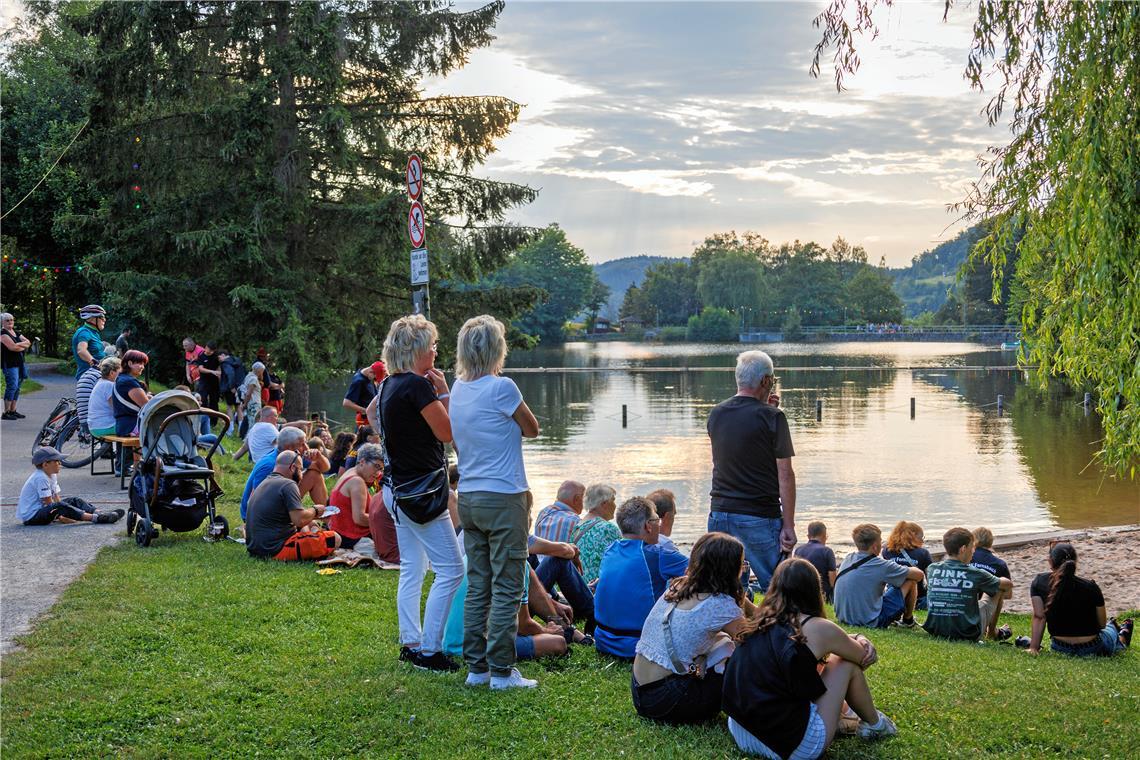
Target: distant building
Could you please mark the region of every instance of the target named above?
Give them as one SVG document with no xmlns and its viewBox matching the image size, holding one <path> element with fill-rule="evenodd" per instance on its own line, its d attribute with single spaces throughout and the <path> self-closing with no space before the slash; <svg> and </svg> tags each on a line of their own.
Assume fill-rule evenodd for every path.
<svg viewBox="0 0 1140 760">
<path fill-rule="evenodd" d="M 642 319 L 635 317 L 627 317 L 619 320 L 619 326 L 622 331 L 626 331 L 632 328 L 641 328 L 645 325 Z"/>
</svg>

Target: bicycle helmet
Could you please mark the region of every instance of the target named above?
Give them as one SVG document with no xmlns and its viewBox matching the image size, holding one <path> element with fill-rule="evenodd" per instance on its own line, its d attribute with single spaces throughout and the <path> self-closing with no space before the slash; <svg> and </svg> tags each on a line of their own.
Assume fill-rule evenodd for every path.
<svg viewBox="0 0 1140 760">
<path fill-rule="evenodd" d="M 97 318 L 106 318 L 107 314 L 105 309 L 100 304 L 91 304 L 81 308 L 79 311 L 79 319 L 86 320 Z"/>
</svg>

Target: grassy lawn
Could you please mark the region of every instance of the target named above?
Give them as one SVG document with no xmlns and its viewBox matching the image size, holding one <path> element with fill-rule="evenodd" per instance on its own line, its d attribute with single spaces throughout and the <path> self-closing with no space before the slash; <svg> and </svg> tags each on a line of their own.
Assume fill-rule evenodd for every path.
<svg viewBox="0 0 1140 760">
<path fill-rule="evenodd" d="M 106 550 L 26 639 L 27 649 L 3 658 L 2 740 L 4 757 L 184 756 L 441 757 L 739 757 L 723 724 L 681 729 L 662 728 L 636 718 L 629 698 L 629 667 L 576 647 L 569 659 L 521 665 L 524 674 L 540 679 L 537 691 L 501 693 L 463 687 L 461 674 L 442 676 L 420 672 L 397 662 L 396 571 L 356 570 L 320 577 L 311 565 L 287 566 L 252 561 L 236 543 L 205 544 L 196 533 L 164 535 L 147 551 L 128 543 Z M 1035 659 L 1009 646 L 935 642 L 920 631 L 872 632 L 882 660 L 868 672 L 878 705 L 899 724 L 899 737 L 872 745 L 851 737 L 835 742 L 830 757 L 1134 757 L 1140 740 L 1140 658 L 1135 650 L 1107 662 L 1044 655 Z M 234 524 L 245 468 L 226 461 L 224 510 Z M 1016 634 L 1029 633 L 1027 617 L 1011 617 Z"/>
<path fill-rule="evenodd" d="M 30 378 L 22 381 L 20 385 L 20 391 L 21 395 L 36 392 L 44 389 L 44 385 Z"/>
</svg>

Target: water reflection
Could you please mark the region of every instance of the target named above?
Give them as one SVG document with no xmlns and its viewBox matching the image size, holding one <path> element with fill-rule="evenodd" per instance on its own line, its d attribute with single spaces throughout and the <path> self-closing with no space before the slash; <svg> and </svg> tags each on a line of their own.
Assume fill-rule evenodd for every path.
<svg viewBox="0 0 1140 760">
<path fill-rule="evenodd" d="M 1140 522 L 1140 484 L 1112 480 L 1089 464 L 1102 434 L 1095 414 L 1086 418 L 1075 397 L 1059 394 L 1041 397 L 1025 385 L 1018 371 L 965 372 L 941 367 L 998 366 L 1012 363 L 1012 355 L 970 344 L 855 343 L 822 345 L 783 344 L 766 347 L 776 362 L 783 404 L 792 428 L 799 488 L 798 521 L 802 530 L 809 519 L 824 519 L 837 542 L 843 542 L 855 524 L 869 520 L 887 527 L 902 516 L 921 521 L 929 535 L 938 535 L 949 526 L 986 524 L 1000 534 L 1040 529 Z M 525 444 L 527 472 L 539 504 L 549 502 L 562 479 L 611 483 L 624 498 L 664 486 L 676 492 L 680 509 L 674 538 L 689 542 L 705 530 L 712 457 L 704 425 L 709 409 L 735 392 L 731 368 L 741 345 L 576 344 L 511 354 L 509 367 L 555 367 L 612 368 L 619 371 L 510 373 L 542 423 L 542 437 Z M 314 406 L 337 411 L 343 388 L 334 387 L 314 396 Z M 839 371 L 790 370 L 794 367 L 850 367 Z M 711 368 L 686 371 L 637 371 L 665 367 Z M 1004 416 L 997 416 L 997 395 L 1004 396 Z M 622 428 L 621 405 L 628 407 L 628 427 Z M 823 400 L 822 420 L 816 420 L 816 400 Z M 917 402 L 915 420 L 908 414 L 911 397 Z"/>
</svg>

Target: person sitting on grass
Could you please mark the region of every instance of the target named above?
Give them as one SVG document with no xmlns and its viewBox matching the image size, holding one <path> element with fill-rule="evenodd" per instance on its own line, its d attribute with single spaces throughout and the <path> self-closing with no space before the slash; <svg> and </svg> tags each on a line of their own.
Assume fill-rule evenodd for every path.
<svg viewBox="0 0 1140 760">
<path fill-rule="evenodd" d="M 1051 571 L 1037 575 L 1031 585 L 1030 594 L 1033 609 L 1032 632 L 1028 653 L 1039 654 L 1045 628 L 1049 629 L 1052 651 L 1077 656 L 1111 656 L 1129 647 L 1135 622 L 1130 618 L 1121 623 L 1114 618 L 1107 620 L 1104 597 L 1095 581 L 1077 576 L 1077 552 L 1070 543 L 1061 542 L 1051 546 L 1049 553 Z"/>
<path fill-rule="evenodd" d="M 852 535 L 857 551 L 846 556 L 837 574 L 834 589 L 836 618 L 843 624 L 879 628 L 884 628 L 898 620 L 901 626 L 912 628 L 916 626 L 913 615 L 918 583 L 924 579 L 924 573 L 916 567 L 906 567 L 881 558 L 882 540 L 880 528 L 872 524 L 859 524 L 853 530 Z M 885 584 L 889 587 L 884 594 Z"/>
<path fill-rule="evenodd" d="M 943 535 L 943 544 L 946 554 L 945 560 L 929 565 L 927 578 L 929 582 L 929 609 L 923 628 L 932 635 L 948 639 L 978 641 L 983 635 L 996 640 L 1008 639 L 1012 634 L 1008 625 L 998 629 L 997 623 L 1003 602 L 1012 593 L 1012 582 L 1006 578 L 999 578 L 986 571 L 968 565 L 974 554 L 974 538 L 972 533 L 964 528 L 954 527 Z"/>
<path fill-rule="evenodd" d="M 675 496 L 671 490 L 665 489 L 658 489 L 649 493 L 645 498 L 654 503 L 656 513 L 661 521 L 658 542 L 662 547 L 676 549 L 675 545 L 671 539 L 671 535 L 677 512 Z"/>
<path fill-rule="evenodd" d="M 813 521 L 808 524 L 807 531 L 808 543 L 796 548 L 794 552 L 794 556 L 804 559 L 812 563 L 820 575 L 825 600 L 829 603 L 833 603 L 837 566 L 834 551 L 826 545 L 827 541 L 827 528 L 824 522 L 818 521 Z"/>
<path fill-rule="evenodd" d="M 719 715 L 721 709 L 724 661 L 734 650 L 733 638 L 743 629 L 744 615 L 755 610 L 746 599 L 741 579 L 744 565 L 744 547 L 739 540 L 725 533 L 705 533 L 694 545 L 686 574 L 672 581 L 667 591 L 655 604 L 646 618 L 636 649 L 631 682 L 632 700 L 638 715 L 669 724 L 682 724 L 706 721 Z"/>
<path fill-rule="evenodd" d="M 544 540 L 532 534 L 528 539 L 528 549 L 532 566 L 544 588 L 552 592 L 556 586 L 568 603 L 565 616 L 571 622 L 577 619 L 585 619 L 585 633 L 592 634 L 595 627 L 593 594 L 579 570 L 579 551 L 576 544 Z"/>
<path fill-rule="evenodd" d="M 898 522 L 892 530 L 881 553 L 883 558 L 907 567 L 916 567 L 925 573 L 933 559 L 929 551 L 923 547 L 924 533 L 920 524 L 903 520 Z M 927 610 L 927 589 L 924 581 L 919 581 L 916 585 L 916 598 L 914 608 L 920 610 Z"/>
<path fill-rule="evenodd" d="M 354 442 L 354 434 L 346 431 L 337 434 L 329 458 L 330 465 L 329 469 L 326 473 L 327 476 L 338 476 L 342 474 L 346 468 L 345 462 Z"/>
<path fill-rule="evenodd" d="M 254 491 L 249 500 L 246 527 L 246 550 L 252 557 L 284 561 L 309 561 L 322 559 L 331 555 L 341 545 L 341 538 L 335 531 L 315 529 L 314 522 L 322 516 L 325 508 L 320 503 L 309 508 L 303 507 L 298 486 L 305 468 L 302 455 L 295 451 L 284 451 L 277 455 L 273 470 Z"/>
<path fill-rule="evenodd" d="M 616 512 L 617 523 L 623 537 L 611 545 L 603 557 L 595 597 L 595 638 L 598 651 L 626 660 L 633 659 L 644 621 L 670 580 L 684 574 L 688 566 L 688 559 L 678 551 L 667 549 L 657 544 L 660 521 L 651 502 L 642 497 L 631 497 Z"/>
<path fill-rule="evenodd" d="M 306 448 L 305 433 L 297 427 L 282 428 L 278 436 L 276 449 L 270 451 L 257 461 L 246 480 L 240 504 L 240 514 L 244 523 L 246 516 L 248 503 L 252 493 L 273 470 L 276 465 L 277 455 L 288 450 L 304 455 L 310 453 Z M 315 504 L 326 504 L 328 497 L 327 485 L 322 472 L 327 469 L 328 461 L 317 454 L 312 454 L 313 459 L 305 460 L 305 469 L 299 487 L 302 498 L 307 497 Z"/>
<path fill-rule="evenodd" d="M 969 564 L 973 567 L 984 570 L 1000 578 L 1011 579 L 1010 571 L 1006 562 L 994 554 L 992 550 L 994 540 L 994 536 L 991 530 L 985 527 L 978 527 L 973 532 L 975 546 L 973 556 Z"/>
<path fill-rule="evenodd" d="M 368 443 L 378 444 L 380 441 L 380 437 L 370 425 L 363 425 L 358 428 L 353 442 L 345 459 L 345 469 L 352 468 L 355 464 L 359 448 Z"/>
<path fill-rule="evenodd" d="M 585 486 L 573 480 L 566 480 L 560 486 L 557 492 L 555 502 L 539 511 L 534 523 L 533 534 L 538 537 L 553 542 L 570 542 L 574 529 L 578 526 L 584 503 Z"/>
<path fill-rule="evenodd" d="M 586 489 L 584 502 L 587 513 L 574 529 L 570 540 L 579 547 L 583 578 L 590 584 L 597 584 L 603 555 L 610 546 L 621 538 L 621 532 L 613 522 L 616 509 L 616 492 L 612 487 L 602 484 L 593 484 Z"/>
<path fill-rule="evenodd" d="M 766 758 L 793 758 L 803 760 L 821 757 L 836 735 L 845 701 L 860 719 L 856 733 L 868 740 L 896 735 L 896 725 L 875 706 L 864 671 L 879 659 L 873 644 L 861 635 L 850 635 L 826 617 L 819 574 L 811 563 L 797 557 L 778 564 L 763 602 L 742 626 L 741 642 L 725 668 L 723 699 L 729 730 L 740 750 Z"/>
<path fill-rule="evenodd" d="M 370 503 L 370 488 L 378 487 L 379 479 L 383 472 L 383 450 L 378 444 L 365 444 L 358 450 L 356 464 L 341 475 L 329 496 L 330 505 L 338 507 L 340 512 L 332 516 L 329 526 L 341 536 L 341 547 L 352 550 L 362 538 L 370 537 L 368 510 Z"/>
<path fill-rule="evenodd" d="M 57 521 L 64 523 L 85 522 L 103 524 L 117 522 L 124 514 L 124 510 L 98 511 L 86 501 L 77 497 L 62 498 L 57 476 L 61 468 L 62 454 L 53 447 L 39 447 L 33 452 L 32 460 L 35 470 L 22 487 L 15 516 L 26 526 L 42 526 Z"/>
<path fill-rule="evenodd" d="M 241 446 L 232 456 L 235 461 L 239 460 L 248 452 L 251 461 L 256 463 L 272 451 L 276 446 L 277 438 L 281 430 L 287 428 L 296 428 L 307 434 L 311 426 L 311 422 L 307 420 L 288 422 L 282 421 L 276 408 L 271 406 L 266 406 L 261 408 L 256 422 L 250 427 Z"/>
</svg>

